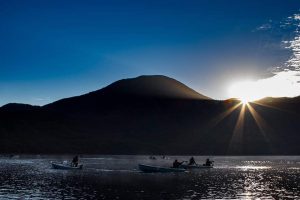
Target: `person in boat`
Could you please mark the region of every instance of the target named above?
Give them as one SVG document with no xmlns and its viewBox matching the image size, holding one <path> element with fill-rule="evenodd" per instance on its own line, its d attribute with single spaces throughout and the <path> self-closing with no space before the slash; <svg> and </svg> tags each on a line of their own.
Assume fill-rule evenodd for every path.
<svg viewBox="0 0 300 200">
<path fill-rule="evenodd" d="M 79 159 L 77 154 L 72 160 L 72 166 L 77 167 L 79 162 Z"/>
<path fill-rule="evenodd" d="M 188 165 L 196 165 L 196 164 L 195 160 L 192 156 L 189 161 Z"/>
<path fill-rule="evenodd" d="M 173 168 L 177 168 L 184 163 L 184 161 L 180 162 L 176 159 L 175 160 L 173 163 Z"/>
<path fill-rule="evenodd" d="M 211 161 L 208 157 L 206 160 L 206 164 L 205 162 L 204 166 L 212 166 L 213 162 L 214 161 Z"/>
<path fill-rule="evenodd" d="M 156 157 L 154 156 L 150 156 L 149 159 L 156 160 Z"/>
</svg>

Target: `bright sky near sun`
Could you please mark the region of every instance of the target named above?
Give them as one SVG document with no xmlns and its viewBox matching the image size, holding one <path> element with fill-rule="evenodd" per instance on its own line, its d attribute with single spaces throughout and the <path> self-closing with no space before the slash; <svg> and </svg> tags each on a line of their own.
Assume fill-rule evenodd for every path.
<svg viewBox="0 0 300 200">
<path fill-rule="evenodd" d="M 238 98 L 242 100 L 243 102 L 247 102 L 257 100 L 266 97 L 292 97 L 299 96 L 300 90 L 300 72 L 294 71 L 285 71 L 277 73 L 275 76 L 269 78 L 252 81 L 243 81 L 234 83 L 233 85 L 229 87 L 229 96 Z"/>
<path fill-rule="evenodd" d="M 177 79 L 200 93 L 215 99 L 224 99 L 234 97 L 252 100 L 266 96 L 300 96 L 299 84 L 300 44 L 300 0 L 294 0 L 260 0 L 165 0 L 161 1 L 137 0 L 124 1 L 120 0 L 103 1 L 85 0 L 62 1 L 56 0 L 11 0 L 9 1 L 0 1 L 0 106 L 10 102 L 16 102 L 43 105 L 62 98 L 78 95 L 99 89 L 120 79 L 150 74 L 162 74 Z"/>
<path fill-rule="evenodd" d="M 295 14 L 289 17 L 281 24 L 282 28 L 294 26 L 293 32 L 293 36 L 290 41 L 282 41 L 282 43 L 286 45 L 284 47 L 291 50 L 291 54 L 289 58 L 283 65 L 276 68 L 278 72 L 273 72 L 273 76 L 267 78 L 255 80 L 245 80 L 238 82 L 233 83 L 229 88 L 228 91 L 230 97 L 235 97 L 240 99 L 244 102 L 254 101 L 266 97 L 294 97 L 300 95 L 300 27 L 300 14 Z"/>
</svg>

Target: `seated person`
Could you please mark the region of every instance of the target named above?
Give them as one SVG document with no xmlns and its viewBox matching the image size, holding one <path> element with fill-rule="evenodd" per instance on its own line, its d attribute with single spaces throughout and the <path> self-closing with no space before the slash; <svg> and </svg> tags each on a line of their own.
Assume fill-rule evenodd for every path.
<svg viewBox="0 0 300 200">
<path fill-rule="evenodd" d="M 204 166 L 212 166 L 213 161 L 210 161 L 208 157 L 206 160 L 206 164 L 205 162 Z"/>
<path fill-rule="evenodd" d="M 173 168 L 177 168 L 185 161 L 181 162 L 178 162 L 177 158 L 173 163 Z"/>
<path fill-rule="evenodd" d="M 78 165 L 79 159 L 77 155 L 73 158 L 72 162 L 72 166 L 77 167 Z"/>
<path fill-rule="evenodd" d="M 192 156 L 189 161 L 188 165 L 196 165 L 196 164 L 195 160 Z"/>
</svg>

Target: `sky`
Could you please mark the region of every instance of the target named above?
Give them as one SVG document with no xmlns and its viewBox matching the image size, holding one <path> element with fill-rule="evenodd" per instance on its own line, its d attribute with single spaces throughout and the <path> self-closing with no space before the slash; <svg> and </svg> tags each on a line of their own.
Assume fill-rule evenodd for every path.
<svg viewBox="0 0 300 200">
<path fill-rule="evenodd" d="M 42 105 L 64 98 L 82 94 L 99 89 L 117 80 L 144 75 L 162 74 L 177 79 L 200 93 L 215 99 L 224 99 L 239 95 L 242 87 L 250 83 L 252 93 L 260 88 L 260 83 L 266 84 L 265 91 L 272 91 L 280 85 L 282 89 L 282 93 L 267 92 L 271 96 L 293 96 L 300 95 L 300 76 L 299 72 L 300 56 L 300 41 L 299 37 L 300 17 L 300 0 L 244 0 L 164 0 L 160 1 L 146 0 L 107 1 L 95 0 L 70 1 L 50 0 L 12 0 L 8 1 L 0 0 L 0 106 L 12 102 Z"/>
</svg>

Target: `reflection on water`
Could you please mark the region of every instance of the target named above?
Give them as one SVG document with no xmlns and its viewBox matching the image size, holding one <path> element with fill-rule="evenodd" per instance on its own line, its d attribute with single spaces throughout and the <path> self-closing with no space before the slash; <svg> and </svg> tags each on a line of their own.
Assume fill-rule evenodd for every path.
<svg viewBox="0 0 300 200">
<path fill-rule="evenodd" d="M 256 169 L 268 169 L 272 167 L 268 166 L 259 166 L 248 165 L 244 166 L 238 166 L 235 168 L 245 169 L 243 170 Z"/>
<path fill-rule="evenodd" d="M 174 158 L 151 160 L 146 156 L 84 156 L 81 160 L 84 165 L 84 169 L 80 171 L 64 171 L 51 169 L 50 161 L 60 161 L 72 158 L 70 157 L 42 157 L 36 158 L 28 156 L 26 157 L 22 156 L 18 158 L 11 159 L 5 158 L 0 159 L 0 199 L 11 199 L 15 198 L 32 199 L 206 199 L 226 198 L 231 199 L 251 199 L 255 198 L 280 199 L 300 199 L 300 157 L 215 157 L 215 168 L 192 171 L 184 173 L 156 174 L 147 174 L 139 172 L 137 168 L 137 163 L 142 163 L 169 166 Z M 206 157 L 196 157 L 196 161 L 204 161 Z M 187 160 L 187 157 L 176 157 L 181 160 Z"/>
</svg>

